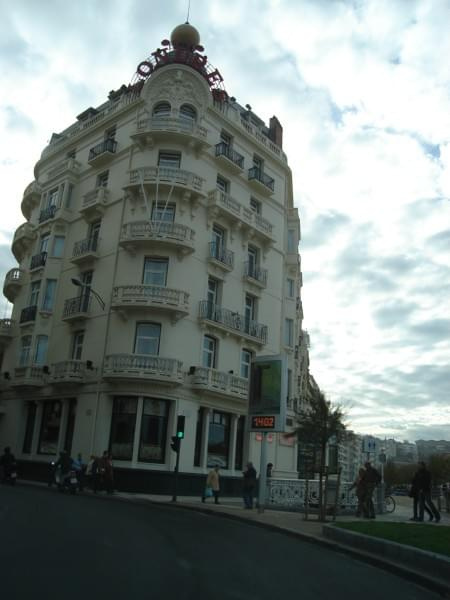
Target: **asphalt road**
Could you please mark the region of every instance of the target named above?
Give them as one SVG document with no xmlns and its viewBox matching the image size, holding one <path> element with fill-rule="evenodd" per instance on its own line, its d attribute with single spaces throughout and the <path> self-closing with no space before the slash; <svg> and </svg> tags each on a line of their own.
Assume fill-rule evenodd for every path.
<svg viewBox="0 0 450 600">
<path fill-rule="evenodd" d="M 281 598 L 367 600 L 436 600 L 438 596 L 391 574 L 332 551 L 251 525 L 219 517 L 176 508 L 135 504 L 102 497 L 72 496 L 55 491 L 21 486 L 14 488 L 0 485 L 0 596 L 4 600 L 40 599 L 157 600 L 238 600 L 277 600 Z"/>
</svg>

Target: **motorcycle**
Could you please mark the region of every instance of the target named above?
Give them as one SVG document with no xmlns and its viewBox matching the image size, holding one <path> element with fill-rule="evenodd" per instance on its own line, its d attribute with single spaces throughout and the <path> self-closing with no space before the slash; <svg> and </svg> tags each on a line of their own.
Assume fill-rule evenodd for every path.
<svg viewBox="0 0 450 600">
<path fill-rule="evenodd" d="M 55 481 L 60 492 L 69 491 L 69 493 L 74 494 L 76 493 L 78 485 L 78 481 L 75 469 L 72 469 L 67 472 L 63 474 L 61 471 L 60 467 L 55 470 Z"/>
</svg>

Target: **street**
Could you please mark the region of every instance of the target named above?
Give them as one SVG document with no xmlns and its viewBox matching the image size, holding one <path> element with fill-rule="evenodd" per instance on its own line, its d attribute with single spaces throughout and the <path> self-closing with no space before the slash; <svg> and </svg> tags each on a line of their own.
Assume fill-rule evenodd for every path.
<svg viewBox="0 0 450 600">
<path fill-rule="evenodd" d="M 32 598 L 36 600 L 58 597 L 65 599 L 93 598 L 113 600 L 118 599 L 222 599 L 271 600 L 281 597 L 300 597 L 304 600 L 327 598 L 419 600 L 438 599 L 436 595 L 391 574 L 327 549 L 245 523 L 177 508 L 135 504 L 111 498 L 61 494 L 56 491 L 17 485 L 18 487 L 0 486 L 0 553 L 2 598 L 18 600 Z"/>
</svg>

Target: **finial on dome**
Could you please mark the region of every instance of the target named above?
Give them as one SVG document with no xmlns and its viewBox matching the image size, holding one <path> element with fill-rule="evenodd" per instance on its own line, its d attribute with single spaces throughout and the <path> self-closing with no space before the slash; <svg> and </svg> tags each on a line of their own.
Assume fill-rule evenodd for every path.
<svg viewBox="0 0 450 600">
<path fill-rule="evenodd" d="M 199 45 L 200 41 L 200 37 L 199 33 L 195 27 L 194 27 L 187 22 L 178 26 L 172 31 L 171 36 L 171 42 L 173 47 L 175 48 L 179 47 L 193 49 Z"/>
</svg>

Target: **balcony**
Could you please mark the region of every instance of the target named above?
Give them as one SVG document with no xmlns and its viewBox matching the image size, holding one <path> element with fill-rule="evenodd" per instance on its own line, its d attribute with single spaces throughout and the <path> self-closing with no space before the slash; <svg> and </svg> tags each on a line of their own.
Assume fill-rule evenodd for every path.
<svg viewBox="0 0 450 600">
<path fill-rule="evenodd" d="M 33 322 L 36 320 L 37 309 L 37 305 L 32 305 L 25 308 L 21 310 L 19 322 L 21 325 Z"/>
<path fill-rule="evenodd" d="M 41 252 L 31 257 L 30 267 L 30 271 L 38 270 L 39 269 L 44 268 L 47 260 L 47 256 L 48 256 L 47 252 Z"/>
<path fill-rule="evenodd" d="M 254 264 L 253 262 L 248 261 L 244 263 L 244 280 L 248 281 L 248 282 L 261 288 L 266 288 L 267 284 L 267 269 L 263 269 Z"/>
<path fill-rule="evenodd" d="M 235 151 L 232 147 L 224 142 L 221 142 L 215 145 L 215 156 L 220 164 L 233 173 L 239 173 L 243 171 L 244 165 L 244 156 Z"/>
<path fill-rule="evenodd" d="M 0 348 L 5 347 L 10 341 L 14 335 L 15 331 L 15 321 L 9 318 L 0 319 Z"/>
<path fill-rule="evenodd" d="M 223 247 L 223 245 L 213 241 L 209 243 L 209 253 L 208 258 L 209 262 L 219 267 L 225 271 L 229 272 L 233 270 L 234 264 L 234 253 L 230 251 Z"/>
<path fill-rule="evenodd" d="M 59 162 L 53 167 L 48 171 L 47 176 L 48 180 L 64 176 L 70 176 L 74 179 L 78 179 L 80 173 L 81 167 L 81 163 L 72 158 L 69 158 Z"/>
<path fill-rule="evenodd" d="M 149 382 L 165 383 L 171 385 L 179 385 L 183 383 L 184 375 L 181 370 L 182 362 L 175 359 L 149 355 L 121 354 L 113 354 L 105 357 L 103 368 L 103 378 L 108 381 L 126 380 L 136 380 L 141 383 L 145 380 Z"/>
<path fill-rule="evenodd" d="M 106 139 L 100 143 L 90 149 L 88 158 L 88 162 L 91 166 L 96 167 L 102 166 L 109 162 L 116 152 L 117 146 L 117 142 L 113 139 Z"/>
<path fill-rule="evenodd" d="M 74 298 L 67 299 L 64 304 L 62 320 L 66 322 L 77 322 L 89 318 L 90 301 L 90 297 L 89 293 L 83 293 L 83 294 Z"/>
<path fill-rule="evenodd" d="M 15 368 L 14 377 L 10 384 L 15 387 L 24 387 L 39 388 L 45 386 L 47 379 L 47 374 L 44 367 L 40 366 L 23 366 Z"/>
<path fill-rule="evenodd" d="M 39 224 L 40 224 L 50 220 L 54 218 L 58 208 L 56 205 L 51 205 L 41 210 L 39 216 L 39 220 L 38 218 Z"/>
<path fill-rule="evenodd" d="M 179 258 L 185 255 L 193 253 L 195 249 L 195 231 L 184 225 L 172 222 L 160 221 L 150 221 L 137 221 L 124 224 L 121 233 L 119 244 L 134 255 L 138 248 L 145 248 L 157 244 L 159 247 L 172 248 L 176 250 Z"/>
<path fill-rule="evenodd" d="M 3 289 L 4 296 L 11 302 L 14 301 L 22 286 L 24 282 L 25 276 L 25 272 L 18 268 L 13 268 L 6 273 Z"/>
<path fill-rule="evenodd" d="M 97 248 L 98 244 L 98 236 L 92 236 L 84 239 L 75 243 L 74 246 L 72 255 L 71 262 L 77 264 L 81 264 L 89 262 L 94 260 L 98 258 Z"/>
<path fill-rule="evenodd" d="M 84 195 L 82 205 L 80 212 L 84 218 L 88 223 L 96 221 L 102 218 L 103 214 L 105 213 L 109 198 L 109 189 L 105 187 L 98 187 Z"/>
<path fill-rule="evenodd" d="M 240 228 L 245 236 L 249 238 L 256 237 L 263 245 L 270 245 L 274 242 L 272 224 L 254 211 L 240 203 L 231 196 L 217 189 L 208 192 L 208 225 L 212 225 L 213 221 L 219 219 L 225 219 L 229 224 L 232 230 Z"/>
<path fill-rule="evenodd" d="M 157 187 L 163 189 L 170 188 L 181 191 L 194 198 L 204 197 L 203 187 L 204 179 L 192 172 L 177 168 L 167 167 L 144 167 L 129 171 L 129 183 L 123 188 L 140 195 L 142 185 L 150 187 L 152 191 Z"/>
<path fill-rule="evenodd" d="M 67 361 L 62 361 L 51 365 L 50 374 L 51 372 L 50 382 L 56 385 L 59 384 L 79 384 L 84 383 L 86 376 L 86 362 L 78 360 L 69 360 Z"/>
<path fill-rule="evenodd" d="M 243 378 L 230 373 L 223 372 L 215 369 L 202 367 L 194 367 L 191 377 L 191 382 L 192 388 L 198 391 L 216 395 L 227 398 L 236 398 L 247 401 L 249 388 L 248 379 Z"/>
<path fill-rule="evenodd" d="M 199 125 L 193 120 L 180 117 L 166 116 L 153 116 L 155 117 L 138 120 L 135 132 L 131 136 L 138 144 L 142 148 L 148 147 L 152 148 L 157 141 L 180 143 L 185 143 L 188 147 L 192 147 L 197 151 L 209 146 L 207 139 L 207 130 L 203 127 Z"/>
<path fill-rule="evenodd" d="M 29 248 L 36 238 L 35 226 L 29 223 L 23 223 L 15 232 L 12 244 L 12 252 L 18 262 L 21 262 Z"/>
<path fill-rule="evenodd" d="M 150 285 L 138 285 L 118 286 L 113 288 L 112 303 L 112 308 L 118 310 L 123 318 L 126 318 L 126 314 L 129 310 L 144 309 L 148 308 L 164 312 L 170 315 L 174 322 L 189 314 L 189 295 L 187 292 L 162 286 Z"/>
<path fill-rule="evenodd" d="M 205 324 L 211 325 L 226 333 L 231 333 L 241 338 L 246 339 L 260 345 L 267 344 L 267 326 L 258 323 L 240 314 L 213 304 L 205 300 L 199 302 L 199 320 Z"/>
<path fill-rule="evenodd" d="M 42 189 L 36 181 L 34 181 L 28 185 L 24 192 L 22 201 L 21 206 L 22 213 L 27 220 L 30 220 L 32 211 L 39 203 L 42 193 Z"/>
<path fill-rule="evenodd" d="M 265 195 L 270 196 L 274 193 L 274 179 L 270 177 L 266 174 L 258 167 L 254 166 L 248 170 L 248 180 L 250 185 L 257 191 Z"/>
</svg>

